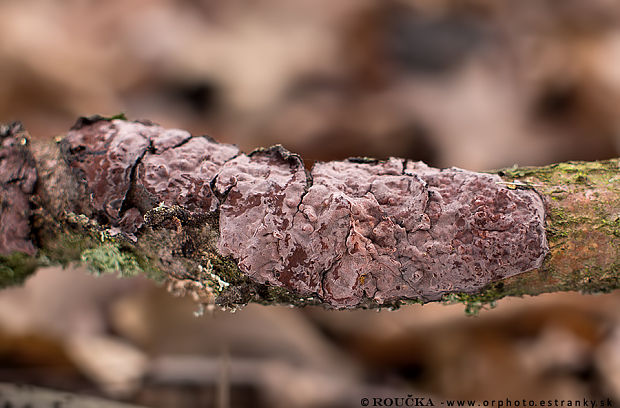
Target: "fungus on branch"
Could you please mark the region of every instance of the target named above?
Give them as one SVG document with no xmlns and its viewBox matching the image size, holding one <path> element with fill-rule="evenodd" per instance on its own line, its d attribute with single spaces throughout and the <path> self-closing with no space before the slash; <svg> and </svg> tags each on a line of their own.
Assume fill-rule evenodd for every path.
<svg viewBox="0 0 620 408">
<path fill-rule="evenodd" d="M 539 167 L 505 169 L 494 173 L 478 173 L 454 168 L 433 170 L 422 163 L 392 158 L 388 160 L 355 159 L 317 164 L 307 172 L 300 157 L 279 146 L 243 154 L 235 147 L 174 129 L 167 130 L 151 123 L 93 117 L 81 119 L 58 144 L 29 141 L 27 133 L 17 124 L 0 127 L 0 286 L 22 282 L 37 266 L 81 261 L 98 272 L 119 270 L 124 274 L 144 273 L 150 277 L 184 284 L 201 303 L 232 307 L 253 302 L 296 305 L 321 304 L 337 308 L 392 306 L 410 302 L 454 299 L 467 303 L 469 311 L 507 295 L 536 294 L 563 290 L 606 291 L 620 287 L 620 159 L 595 162 L 571 162 Z"/>
<path fill-rule="evenodd" d="M 145 231 L 144 216 L 161 204 L 180 208 L 192 217 L 205 217 L 200 221 L 216 232 L 218 242 L 207 244 L 206 252 L 217 252 L 218 257 L 234 259 L 240 271 L 256 283 L 283 287 L 302 297 L 313 296 L 334 307 L 352 307 L 362 304 L 383 304 L 405 299 L 434 300 L 449 292 L 475 292 L 488 283 L 540 267 L 548 250 L 543 199 L 532 189 L 509 189 L 499 176 L 456 169 L 432 169 L 421 163 L 392 158 L 386 161 L 350 159 L 338 162 L 318 163 L 307 173 L 300 157 L 279 146 L 241 155 L 237 148 L 178 130 L 166 130 L 154 124 L 95 118 L 78 123 L 61 143 L 65 159 L 77 178 L 90 191 L 90 203 L 100 222 L 139 242 Z"/>
</svg>

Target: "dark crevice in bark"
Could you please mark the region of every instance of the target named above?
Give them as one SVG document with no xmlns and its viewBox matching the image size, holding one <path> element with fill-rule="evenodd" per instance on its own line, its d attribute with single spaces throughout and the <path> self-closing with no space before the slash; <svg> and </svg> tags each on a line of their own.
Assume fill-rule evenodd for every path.
<svg viewBox="0 0 620 408">
<path fill-rule="evenodd" d="M 245 153 L 239 151 L 238 153 L 227 159 L 223 162 L 218 171 L 212 178 L 209 182 L 209 185 L 212 191 L 219 203 L 218 208 L 218 215 L 219 213 L 219 206 L 224 203 L 230 191 L 234 186 L 231 186 L 222 193 L 220 193 L 216 186 L 217 180 L 220 173 L 226 164 L 234 160 Z M 220 143 L 215 140 L 209 136 L 205 136 L 208 140 L 214 143 Z"/>
<path fill-rule="evenodd" d="M 135 198 L 133 198 L 136 194 L 136 171 L 138 166 L 151 147 L 153 142 L 149 139 L 149 145 L 147 149 L 140 155 L 132 166 L 130 170 L 130 175 L 129 177 L 130 181 L 129 188 L 126 193 L 121 206 L 119 214 L 119 218 L 122 218 L 126 211 L 132 208 L 138 207 L 134 203 Z"/>
<path fill-rule="evenodd" d="M 404 159 L 402 159 L 402 168 L 401 175 L 407 175 L 406 170 L 407 169 L 407 165 L 410 161 L 410 159 L 406 158 Z"/>
</svg>

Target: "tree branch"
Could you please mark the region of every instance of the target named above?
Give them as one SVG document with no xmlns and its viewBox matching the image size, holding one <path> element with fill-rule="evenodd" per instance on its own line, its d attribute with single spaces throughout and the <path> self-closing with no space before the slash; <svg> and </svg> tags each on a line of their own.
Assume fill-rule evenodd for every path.
<svg viewBox="0 0 620 408">
<path fill-rule="evenodd" d="M 17 124 L 0 127 L 0 285 L 19 283 L 39 266 L 81 261 L 97 272 L 119 271 L 125 275 L 144 273 L 157 280 L 167 281 L 172 292 L 191 292 L 201 304 L 234 307 L 251 302 L 299 305 L 322 304 L 336 308 L 392 306 L 409 303 L 442 300 L 466 302 L 471 311 L 507 295 L 516 296 L 564 290 L 605 291 L 618 288 L 620 217 L 620 160 L 563 163 L 539 168 L 514 168 L 488 173 L 477 173 L 454 168 L 438 170 L 417 162 L 393 158 L 385 161 L 364 158 L 316 164 L 309 172 L 300 157 L 279 146 L 243 154 L 235 147 L 177 130 L 167 130 L 150 123 L 98 117 L 82 118 L 57 144 L 29 142 L 27 133 Z"/>
</svg>

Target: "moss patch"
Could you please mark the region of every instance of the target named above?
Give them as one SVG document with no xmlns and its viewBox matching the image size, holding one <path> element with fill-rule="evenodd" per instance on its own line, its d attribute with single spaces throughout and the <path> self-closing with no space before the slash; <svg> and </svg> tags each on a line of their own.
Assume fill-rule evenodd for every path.
<svg viewBox="0 0 620 408">
<path fill-rule="evenodd" d="M 462 303 L 465 307 L 465 314 L 469 316 L 477 316 L 482 309 L 491 309 L 496 307 L 496 301 L 505 296 L 502 292 L 503 286 L 502 282 L 489 285 L 484 290 L 479 293 L 472 294 L 464 293 L 452 293 L 444 295 L 441 300 L 445 304 L 451 304 Z"/>
<path fill-rule="evenodd" d="M 39 265 L 37 259 L 26 254 L 15 252 L 6 256 L 0 256 L 0 289 L 16 285 L 21 285 L 25 280 L 29 276 L 36 270 Z"/>
</svg>

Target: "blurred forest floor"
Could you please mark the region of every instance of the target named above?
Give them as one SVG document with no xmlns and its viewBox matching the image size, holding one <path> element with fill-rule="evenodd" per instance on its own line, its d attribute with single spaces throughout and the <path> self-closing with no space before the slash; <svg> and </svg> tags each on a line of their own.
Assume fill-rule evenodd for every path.
<svg viewBox="0 0 620 408">
<path fill-rule="evenodd" d="M 79 115 L 126 113 L 130 119 L 143 118 L 239 145 L 245 151 L 279 142 L 311 162 L 356 156 L 405 157 L 433 165 L 485 170 L 514 165 L 541 165 L 559 161 L 603 159 L 620 156 L 620 8 L 616 0 L 338 0 L 226 0 L 107 0 L 7 0 L 0 2 L 0 122 L 21 119 L 34 138 L 50 139 L 67 130 Z M 501 301 L 497 309 L 483 310 L 478 318 L 465 317 L 462 305 L 411 306 L 395 312 L 332 312 L 310 307 L 302 310 L 251 305 L 235 314 L 221 312 L 196 318 L 192 299 L 175 298 L 145 279 L 120 280 L 110 276 L 95 278 L 80 270 L 43 269 L 22 287 L 0 292 L 0 380 L 113 398 L 147 406 L 213 406 L 218 399 L 224 406 L 356 407 L 362 397 L 424 395 L 442 398 L 494 399 L 524 397 L 535 399 L 610 398 L 620 402 L 620 294 L 592 296 L 567 293 Z"/>
</svg>

